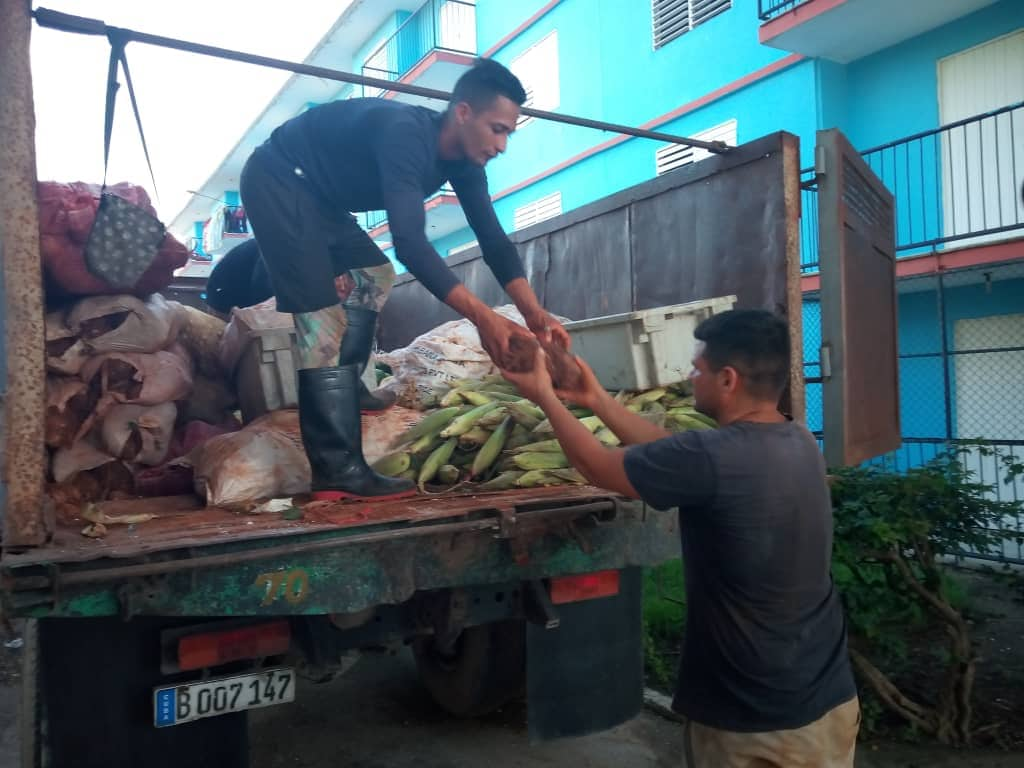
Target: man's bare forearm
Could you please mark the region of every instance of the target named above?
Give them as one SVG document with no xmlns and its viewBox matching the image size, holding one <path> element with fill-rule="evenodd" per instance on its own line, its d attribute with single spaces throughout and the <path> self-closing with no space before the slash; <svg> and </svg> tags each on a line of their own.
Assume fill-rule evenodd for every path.
<svg viewBox="0 0 1024 768">
<path fill-rule="evenodd" d="M 461 315 L 478 325 L 481 314 L 491 310 L 463 284 L 459 282 L 448 294 L 445 298 L 445 303 Z"/>
<path fill-rule="evenodd" d="M 618 402 L 608 393 L 604 393 L 593 407 L 594 413 L 603 421 L 606 426 L 614 432 L 625 445 L 631 445 L 652 442 L 671 435 L 667 430 L 649 421 L 639 414 L 631 412 Z"/>
<path fill-rule="evenodd" d="M 515 278 L 507 283 L 504 287 L 506 292 L 522 315 L 526 316 L 543 310 L 536 295 L 529 283 L 525 278 Z"/>
<path fill-rule="evenodd" d="M 552 392 L 538 404 L 548 417 L 554 432 L 570 464 L 582 473 L 588 482 L 600 484 L 600 462 L 607 449 L 561 402 Z"/>
</svg>

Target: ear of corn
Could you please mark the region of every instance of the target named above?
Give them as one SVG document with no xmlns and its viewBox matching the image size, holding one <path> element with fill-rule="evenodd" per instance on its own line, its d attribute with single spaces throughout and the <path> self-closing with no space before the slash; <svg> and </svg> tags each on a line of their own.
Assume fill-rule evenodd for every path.
<svg viewBox="0 0 1024 768">
<path fill-rule="evenodd" d="M 443 407 L 449 407 L 461 405 L 466 402 L 462 396 L 463 389 L 459 388 L 453 388 L 446 393 L 441 399 L 439 404 Z"/>
<path fill-rule="evenodd" d="M 473 450 L 484 445 L 491 435 L 491 432 L 478 425 L 458 437 L 459 447 L 464 450 Z"/>
<path fill-rule="evenodd" d="M 399 446 L 414 441 L 425 435 L 445 427 L 463 410 L 457 406 L 443 408 L 427 415 L 395 440 L 393 446 Z"/>
<path fill-rule="evenodd" d="M 390 477 L 395 477 L 400 475 L 411 467 L 411 455 L 407 452 L 400 452 L 387 455 L 380 458 L 371 465 L 373 470 L 379 474 Z"/>
<path fill-rule="evenodd" d="M 578 470 L 571 468 L 557 469 L 549 470 L 550 474 L 567 482 L 575 484 L 586 484 L 587 482 L 583 475 Z"/>
<path fill-rule="evenodd" d="M 439 436 L 440 430 L 430 433 L 419 438 L 408 447 L 408 452 L 414 456 L 422 456 L 427 455 L 435 449 L 439 445 L 441 441 Z"/>
<path fill-rule="evenodd" d="M 532 409 L 525 407 L 522 401 L 507 403 L 507 411 L 517 423 L 526 429 L 531 430 L 541 423 L 542 417 L 536 416 Z"/>
<path fill-rule="evenodd" d="M 491 401 L 482 405 L 474 407 L 469 411 L 456 417 L 448 426 L 441 431 L 440 436 L 446 439 L 453 437 L 457 437 L 469 431 L 475 425 L 477 420 L 491 411 L 499 407 L 499 403 Z"/>
<path fill-rule="evenodd" d="M 557 439 L 551 439 L 530 443 L 510 449 L 508 453 L 515 454 L 529 452 L 563 452 L 562 447 Z"/>
<path fill-rule="evenodd" d="M 564 453 L 522 453 L 514 456 L 514 462 L 519 468 L 527 471 L 532 470 L 555 469 L 568 467 L 569 463 Z"/>
<path fill-rule="evenodd" d="M 492 398 L 491 399 L 503 402 L 517 402 L 523 399 L 520 394 L 510 391 L 491 389 L 483 390 L 482 393 Z"/>
<path fill-rule="evenodd" d="M 459 481 L 460 469 L 450 464 L 445 464 L 438 469 L 437 479 L 441 484 L 450 485 L 454 484 Z"/>
<path fill-rule="evenodd" d="M 639 404 L 642 406 L 648 403 L 652 403 L 667 395 L 667 390 L 660 387 L 636 394 L 631 400 L 631 404 Z"/>
<path fill-rule="evenodd" d="M 496 461 L 504 446 L 511 429 L 511 417 L 507 417 L 501 425 L 493 432 L 477 454 L 472 466 L 470 477 L 477 477 L 484 473 Z"/>
<path fill-rule="evenodd" d="M 480 490 L 489 491 L 493 491 L 508 490 L 516 487 L 516 481 L 526 473 L 520 471 L 506 471 L 499 474 L 489 481 L 482 483 L 478 486 Z"/>
<path fill-rule="evenodd" d="M 512 429 L 506 444 L 506 450 L 510 450 L 529 443 L 533 441 L 531 433 L 521 425 L 515 424 Z"/>
<path fill-rule="evenodd" d="M 483 416 L 477 423 L 477 426 L 490 430 L 496 429 L 505 419 L 509 415 L 507 408 L 500 407 Z"/>
<path fill-rule="evenodd" d="M 675 414 L 670 417 L 670 422 L 678 427 L 678 431 L 695 430 L 706 430 L 712 428 L 705 422 L 692 416 L 684 414 Z"/>
<path fill-rule="evenodd" d="M 419 472 L 417 481 L 422 492 L 424 485 L 434 479 L 439 469 L 449 461 L 457 445 L 457 438 L 450 438 L 433 451 L 424 463 Z"/>
<path fill-rule="evenodd" d="M 562 479 L 548 471 L 538 469 L 538 470 L 527 471 L 520 476 L 516 481 L 516 487 L 532 487 L 561 484 Z"/>
<path fill-rule="evenodd" d="M 494 401 L 494 398 L 487 395 L 482 392 L 474 390 L 461 390 L 461 397 L 469 403 L 476 406 L 480 406 Z"/>
</svg>

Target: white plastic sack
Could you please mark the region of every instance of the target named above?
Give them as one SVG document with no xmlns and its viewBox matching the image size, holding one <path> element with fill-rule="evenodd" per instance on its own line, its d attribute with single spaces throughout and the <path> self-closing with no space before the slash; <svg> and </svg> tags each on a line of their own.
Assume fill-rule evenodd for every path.
<svg viewBox="0 0 1024 768">
<path fill-rule="evenodd" d="M 309 492 L 311 480 L 311 468 L 304 452 L 288 434 L 272 427 L 253 423 L 241 431 L 213 437 L 189 453 L 188 461 L 194 468 L 195 491 L 210 506 L 230 505 Z"/>
<path fill-rule="evenodd" d="M 67 314 L 66 324 L 73 334 L 81 338 L 93 354 L 101 354 L 113 352 L 130 353 L 151 353 L 165 348 L 174 342 L 182 321 L 180 314 L 181 306 L 176 302 L 168 302 L 159 294 L 153 294 L 143 301 L 133 296 L 125 295 L 89 297 L 76 303 Z"/>
<path fill-rule="evenodd" d="M 89 347 L 66 324 L 66 314 L 62 311 L 55 311 L 46 315 L 45 322 L 46 366 L 48 371 L 72 375 L 78 374 L 90 354 Z"/>
<path fill-rule="evenodd" d="M 289 409 L 269 413 L 254 421 L 239 432 L 213 437 L 193 450 L 183 461 L 193 466 L 196 493 L 205 498 L 208 506 L 233 505 L 310 492 L 311 470 L 301 442 L 298 411 Z M 362 440 L 364 457 L 370 464 L 391 451 L 389 445 L 393 438 L 420 420 L 422 413 L 397 406 L 381 413 L 364 415 L 362 419 Z"/>
<path fill-rule="evenodd" d="M 422 409 L 436 405 L 439 398 L 449 390 L 451 383 L 460 379 L 476 379 L 498 373 L 498 369 L 483 349 L 475 326 L 467 319 L 445 323 L 418 337 L 406 347 L 377 354 L 377 359 L 391 368 L 394 375 L 382 383 L 382 388 L 395 393 L 401 406 Z M 494 309 L 497 313 L 521 325 L 526 325 L 515 305 L 505 305 Z"/>
<path fill-rule="evenodd" d="M 167 349 L 149 354 L 131 353 L 113 353 L 90 358 L 82 368 L 82 379 L 89 383 L 95 375 L 100 377 L 101 402 L 97 409 L 102 413 L 111 402 L 154 405 L 186 398 L 192 390 L 193 382 L 192 364 L 187 352 L 176 344 Z"/>
<path fill-rule="evenodd" d="M 62 483 L 80 472 L 91 470 L 116 460 L 115 458 L 98 447 L 88 437 L 78 441 L 68 448 L 60 448 L 54 454 L 51 468 L 54 480 L 58 483 Z"/>
<path fill-rule="evenodd" d="M 99 394 L 98 388 L 90 386 L 77 377 L 48 374 L 46 378 L 47 399 L 45 417 L 44 443 L 48 446 L 70 448 L 77 438 L 86 432 L 91 424 Z"/>
<path fill-rule="evenodd" d="M 168 402 L 153 406 L 123 404 L 114 406 L 104 416 L 101 428 L 103 444 L 111 455 L 127 461 L 154 467 L 163 462 L 167 455 L 173 435 L 177 409 L 174 403 Z"/>
</svg>

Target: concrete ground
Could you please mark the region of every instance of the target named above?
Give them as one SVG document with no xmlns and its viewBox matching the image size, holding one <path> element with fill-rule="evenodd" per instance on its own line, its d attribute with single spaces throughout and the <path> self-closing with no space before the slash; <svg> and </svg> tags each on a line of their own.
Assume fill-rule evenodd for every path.
<svg viewBox="0 0 1024 768">
<path fill-rule="evenodd" d="M 345 676 L 324 685 L 300 684 L 296 703 L 257 711 L 251 715 L 252 768 L 544 768 L 571 766 L 578 768 L 658 768 L 681 765 L 682 726 L 649 711 L 617 729 L 587 737 L 531 746 L 526 735 L 524 706 L 515 704 L 486 719 L 466 721 L 454 720 L 438 710 L 418 682 L 413 661 L 407 654 L 371 656 L 363 659 Z M 959 753 L 939 748 L 884 744 L 862 744 L 858 750 L 857 768 L 1024 768 L 1024 754 L 980 752 Z M 0 656 L 6 656 L 0 675 L 0 768 L 18 768 L 17 708 L 19 696 L 16 652 L 0 647 Z"/>
</svg>

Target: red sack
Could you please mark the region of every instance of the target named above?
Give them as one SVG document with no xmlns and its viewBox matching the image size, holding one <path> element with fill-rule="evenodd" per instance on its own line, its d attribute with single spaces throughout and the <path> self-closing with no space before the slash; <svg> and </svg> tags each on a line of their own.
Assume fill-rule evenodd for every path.
<svg viewBox="0 0 1024 768">
<path fill-rule="evenodd" d="M 80 182 L 67 184 L 42 180 L 37 186 L 40 226 L 40 247 L 48 299 L 67 298 L 72 296 L 118 294 L 126 291 L 111 286 L 90 272 L 85 263 L 84 250 L 99 204 L 100 186 Z M 141 297 L 163 289 L 172 281 L 174 271 L 187 263 L 189 255 L 188 249 L 168 233 L 151 265 L 130 292 Z M 145 189 L 139 186 L 123 182 L 107 187 L 108 191 L 156 215 Z"/>
</svg>

